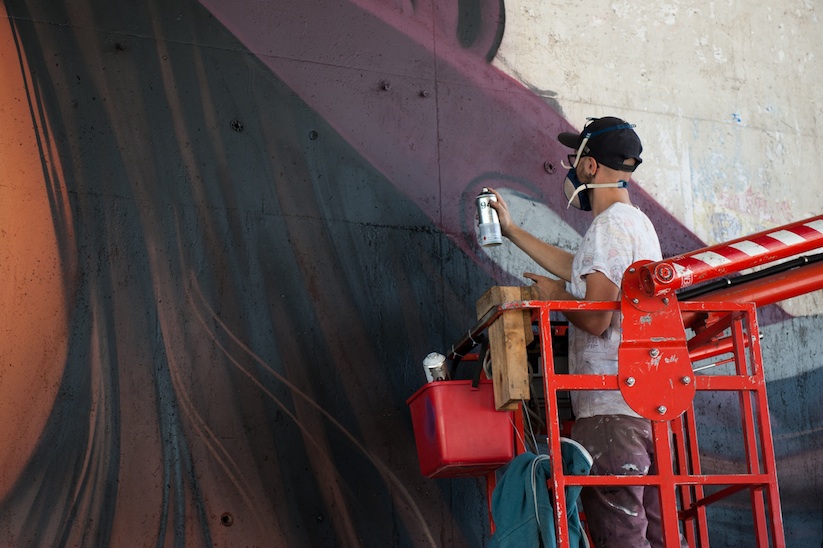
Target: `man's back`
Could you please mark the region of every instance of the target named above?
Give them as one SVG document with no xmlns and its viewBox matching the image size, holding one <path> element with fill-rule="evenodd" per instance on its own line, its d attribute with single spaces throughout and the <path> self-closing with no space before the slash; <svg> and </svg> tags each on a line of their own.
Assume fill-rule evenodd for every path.
<svg viewBox="0 0 823 548">
<path fill-rule="evenodd" d="M 573 261 L 570 293 L 581 299 L 586 293 L 585 276 L 595 271 L 603 273 L 619 288 L 626 268 L 637 261 L 644 259 L 656 261 L 662 258 L 658 238 L 652 224 L 643 212 L 633 206 L 617 202 L 596 217 L 587 231 Z M 620 313 L 614 313 L 610 327 L 600 337 L 583 330 L 570 326 L 570 346 L 569 350 L 570 372 L 580 374 L 617 374 L 617 354 L 620 341 Z M 572 403 L 577 417 L 585 417 L 607 414 L 621 414 L 640 417 L 630 409 L 618 391 L 586 391 L 572 394 Z"/>
</svg>

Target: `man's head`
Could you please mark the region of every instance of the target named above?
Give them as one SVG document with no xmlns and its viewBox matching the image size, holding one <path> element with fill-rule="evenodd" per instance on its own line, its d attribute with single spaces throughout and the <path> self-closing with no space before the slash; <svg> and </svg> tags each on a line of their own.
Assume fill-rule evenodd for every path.
<svg viewBox="0 0 823 548">
<path fill-rule="evenodd" d="M 574 154 L 569 154 L 570 167 L 576 167 L 581 157 L 591 157 L 599 163 L 615 170 L 627 172 L 633 172 L 641 162 L 642 145 L 639 138 L 633 129 L 634 126 L 616 117 L 605 117 L 601 118 L 591 118 L 580 133 L 564 132 L 558 135 L 558 139 L 562 144 L 575 150 Z"/>
<path fill-rule="evenodd" d="M 558 141 L 575 150 L 575 154 L 569 154 L 569 171 L 564 182 L 564 192 L 569 205 L 585 211 L 592 211 L 594 201 L 599 201 L 601 206 L 615 201 L 627 201 L 628 196 L 625 190 L 629 184 L 622 174 L 633 172 L 641 162 L 642 145 L 632 125 L 616 117 L 591 118 L 580 134 L 565 132 L 558 135 Z M 603 189 L 599 194 L 594 192 Z"/>
</svg>

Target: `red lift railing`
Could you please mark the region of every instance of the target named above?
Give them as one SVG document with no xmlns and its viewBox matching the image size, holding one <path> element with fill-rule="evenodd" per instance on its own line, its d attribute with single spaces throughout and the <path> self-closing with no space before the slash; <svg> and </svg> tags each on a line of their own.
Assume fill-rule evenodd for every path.
<svg viewBox="0 0 823 548">
<path fill-rule="evenodd" d="M 566 515 L 565 488 L 572 485 L 595 486 L 649 485 L 659 489 L 662 523 L 667 546 L 678 546 L 681 527 L 690 546 L 708 546 L 708 526 L 705 507 L 743 490 L 750 490 L 754 527 L 757 537 L 757 546 L 784 546 L 776 470 L 755 308 L 754 304 L 718 303 L 681 303 L 682 311 L 708 313 L 721 317 L 713 324 L 713 336 L 725 331 L 724 338 L 730 338 L 731 356 L 721 361 L 733 371 L 707 376 L 688 368 L 687 374 L 668 366 L 671 373 L 666 388 L 660 389 L 664 375 L 657 375 L 657 381 L 650 381 L 640 368 L 626 369 L 620 363 L 618 375 L 585 375 L 557 374 L 549 364 L 543 371 L 549 451 L 551 455 L 560 455 L 559 433 L 563 427 L 558 420 L 557 393 L 570 390 L 620 390 L 631 394 L 628 399 L 635 411 L 652 420 L 657 474 L 644 476 L 565 476 L 558 458 L 552 460 L 553 476 L 551 487 L 557 515 Z M 698 442 L 698 422 L 692 400 L 698 391 L 738 392 L 745 454 L 745 469 L 737 473 L 708 473 L 701 464 Z M 543 363 L 552 364 L 549 313 L 570 309 L 569 303 L 560 301 L 533 301 L 522 304 L 535 311 L 541 334 Z M 575 310 L 617 309 L 616 303 L 581 303 L 573 304 Z M 568 531 L 564 520 L 555 523 L 558 546 L 568 547 Z M 670 411 L 685 398 L 678 391 L 692 398 L 682 411 Z M 662 358 L 677 355 L 670 347 L 659 351 Z M 707 486 L 716 490 L 706 496 Z"/>
<path fill-rule="evenodd" d="M 665 541 L 668 546 L 678 546 L 681 529 L 690 546 L 709 546 L 706 506 L 748 489 L 757 546 L 785 547 L 756 307 L 823 288 L 823 262 L 800 261 L 798 266 L 712 292 L 691 300 L 679 300 L 676 291 L 823 247 L 823 215 L 754 235 L 657 262 L 641 261 L 631 266 L 624 275 L 620 302 L 552 301 L 524 301 L 504 303 L 489 311 L 449 353 L 450 360 L 472 359 L 461 355 L 475 347 L 484 330 L 503 314 L 511 310 L 529 309 L 538 327 L 549 454 L 560 455 L 560 424 L 557 394 L 566 390 L 620 390 L 628 404 L 639 414 L 652 420 L 657 474 L 645 476 L 564 476 L 560 459 L 552 458 L 553 478 L 548 487 L 552 490 L 556 515 L 566 516 L 565 486 L 650 485 L 659 489 Z M 622 314 L 622 342 L 618 353 L 618 375 L 574 375 L 554 372 L 551 313 L 567 310 L 619 310 Z M 734 473 L 710 471 L 701 463 L 694 400 L 698 392 L 737 392 L 745 458 L 744 469 Z M 568 547 L 568 530 L 566 520 L 555 520 L 558 547 Z M 522 416 L 515 423 L 520 431 L 517 453 L 525 450 Z M 489 503 L 496 476 L 487 474 Z"/>
</svg>

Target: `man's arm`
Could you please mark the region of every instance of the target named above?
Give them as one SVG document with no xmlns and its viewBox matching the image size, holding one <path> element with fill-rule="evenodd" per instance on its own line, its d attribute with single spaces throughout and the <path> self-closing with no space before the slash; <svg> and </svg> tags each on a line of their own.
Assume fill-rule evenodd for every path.
<svg viewBox="0 0 823 548">
<path fill-rule="evenodd" d="M 564 314 L 569 321 L 577 327 L 597 336 L 602 335 L 610 325 L 614 311 L 608 310 L 585 311 L 577 310 L 565 310 Z M 619 296 L 619 288 L 602 272 L 596 271 L 586 275 L 586 293 L 583 300 L 590 301 L 617 301 Z M 535 281 L 541 300 L 578 300 L 566 290 L 564 282 L 528 272 L 524 276 Z"/>
<path fill-rule="evenodd" d="M 505 236 L 528 255 L 540 266 L 563 280 L 570 281 L 573 258 L 571 253 L 556 246 L 546 243 L 515 224 L 512 219 L 506 203 L 496 190 L 490 189 L 497 197 L 497 201 L 489 204 L 497 211 L 501 226 L 501 232 Z"/>
<path fill-rule="evenodd" d="M 530 256 L 536 263 L 560 279 L 556 280 L 545 276 L 526 272 L 524 276 L 535 281 L 541 300 L 578 300 L 565 289 L 565 281 L 571 281 L 572 264 L 574 257 L 570 252 L 544 242 L 518 226 L 512 220 L 507 204 L 496 190 L 490 189 L 498 199 L 490 204 L 497 212 L 500 221 L 502 234 Z M 563 313 L 570 322 L 579 328 L 599 336 L 610 326 L 613 311 L 580 311 L 568 310 Z M 586 276 L 586 294 L 583 300 L 592 301 L 614 301 L 618 299 L 620 289 L 604 274 L 596 270 Z"/>
</svg>

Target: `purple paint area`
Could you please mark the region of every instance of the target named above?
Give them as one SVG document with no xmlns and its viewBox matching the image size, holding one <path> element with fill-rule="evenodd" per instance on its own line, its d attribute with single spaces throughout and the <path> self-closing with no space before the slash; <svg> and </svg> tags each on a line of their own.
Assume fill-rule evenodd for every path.
<svg viewBox="0 0 823 548">
<path fill-rule="evenodd" d="M 285 10 L 240 2 L 207 0 L 202 3 L 281 79 L 335 128 L 350 144 L 425 212 L 439 228 L 477 260 L 478 247 L 474 241 L 472 200 L 481 187 L 497 180 L 535 200 L 546 204 L 578 231 L 583 231 L 590 218 L 567 210 L 559 188 L 564 173 L 558 162 L 569 152 L 555 140 L 556 133 L 574 129 L 546 101 L 488 63 L 482 53 L 492 46 L 491 29 L 484 33 L 483 47 L 464 48 L 455 37 L 457 5 L 441 6 L 423 2 L 405 10 L 376 2 L 300 2 Z M 634 201 L 649 214 L 662 234 L 666 256 L 703 247 L 703 243 L 635 184 Z M 485 28 L 496 29 L 502 13 L 493 9 L 482 11 Z M 545 165 L 552 164 L 554 173 L 548 173 Z M 499 5 L 488 1 L 483 7 Z"/>
<path fill-rule="evenodd" d="M 507 187 L 534 201 L 546 204 L 566 223 L 582 234 L 590 222 L 590 216 L 567 208 L 560 189 L 565 172 L 560 163 L 569 150 L 556 141 L 557 133 L 575 130 L 547 101 L 487 62 L 488 52 L 493 52 L 504 14 L 501 2 L 480 2 L 478 41 L 467 48 L 457 37 L 458 11 L 456 4 L 421 2 L 402 8 L 367 0 L 333 3 L 310 1 L 292 5 L 288 10 L 236 1 L 206 0 L 202 2 L 238 39 L 326 121 L 476 263 L 500 283 L 519 283 L 488 259 L 476 242 L 474 198 L 484 186 Z M 660 234 L 664 257 L 704 248 L 705 244 L 636 183 L 632 182 L 632 201 L 647 213 Z M 789 317 L 782 309 L 774 305 L 761 309 L 761 322 L 769 324 Z"/>
</svg>

